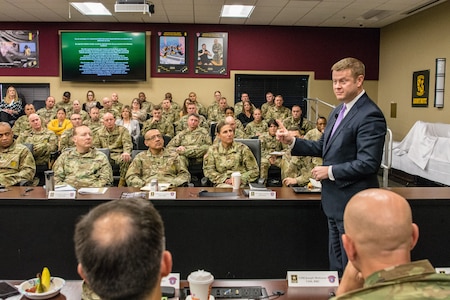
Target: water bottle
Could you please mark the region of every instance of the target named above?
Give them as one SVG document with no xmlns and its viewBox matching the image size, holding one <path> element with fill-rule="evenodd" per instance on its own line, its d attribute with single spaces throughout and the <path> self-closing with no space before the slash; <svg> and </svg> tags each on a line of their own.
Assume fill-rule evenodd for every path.
<svg viewBox="0 0 450 300">
<path fill-rule="evenodd" d="M 45 180 L 45 185 L 46 195 L 48 195 L 50 191 L 54 191 L 55 187 L 54 180 L 54 172 L 51 170 L 49 170 L 44 172 Z"/>
</svg>

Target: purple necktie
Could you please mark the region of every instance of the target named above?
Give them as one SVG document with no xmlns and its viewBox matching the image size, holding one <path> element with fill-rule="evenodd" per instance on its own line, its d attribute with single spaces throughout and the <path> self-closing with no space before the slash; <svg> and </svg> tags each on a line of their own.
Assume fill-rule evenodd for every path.
<svg viewBox="0 0 450 300">
<path fill-rule="evenodd" d="M 333 127 L 332 132 L 330 136 L 331 137 L 332 137 L 337 128 L 341 122 L 343 120 L 346 108 L 346 106 L 344 103 L 342 107 L 335 123 Z"/>
</svg>

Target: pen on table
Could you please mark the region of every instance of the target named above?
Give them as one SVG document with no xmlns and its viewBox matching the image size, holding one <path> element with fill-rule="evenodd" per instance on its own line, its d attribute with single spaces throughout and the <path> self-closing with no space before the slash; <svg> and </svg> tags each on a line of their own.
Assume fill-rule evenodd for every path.
<svg viewBox="0 0 450 300">
<path fill-rule="evenodd" d="M 34 188 L 32 187 L 27 187 L 22 194 L 22 196 L 27 194 L 29 192 L 34 190 Z"/>
</svg>

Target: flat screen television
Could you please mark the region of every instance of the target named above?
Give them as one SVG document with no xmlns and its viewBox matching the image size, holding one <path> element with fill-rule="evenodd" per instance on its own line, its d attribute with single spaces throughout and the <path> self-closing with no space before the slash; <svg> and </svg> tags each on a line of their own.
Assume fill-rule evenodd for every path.
<svg viewBox="0 0 450 300">
<path fill-rule="evenodd" d="M 147 65 L 146 62 L 146 36 L 145 32 L 105 31 L 91 31 L 87 32 L 61 31 L 61 63 L 62 81 L 69 81 L 109 82 L 126 81 L 145 81 Z"/>
</svg>

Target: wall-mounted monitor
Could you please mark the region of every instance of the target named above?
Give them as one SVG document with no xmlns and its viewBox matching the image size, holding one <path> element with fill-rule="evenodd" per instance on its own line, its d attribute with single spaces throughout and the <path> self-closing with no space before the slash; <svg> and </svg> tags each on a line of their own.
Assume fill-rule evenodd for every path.
<svg viewBox="0 0 450 300">
<path fill-rule="evenodd" d="M 69 81 L 111 82 L 124 81 L 145 81 L 147 65 L 146 62 L 146 36 L 145 32 L 103 31 L 84 31 L 80 32 L 70 31 L 61 31 L 61 63 L 62 81 Z"/>
</svg>

